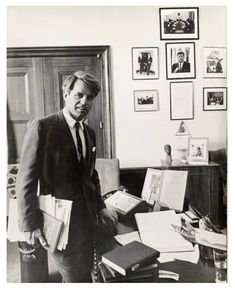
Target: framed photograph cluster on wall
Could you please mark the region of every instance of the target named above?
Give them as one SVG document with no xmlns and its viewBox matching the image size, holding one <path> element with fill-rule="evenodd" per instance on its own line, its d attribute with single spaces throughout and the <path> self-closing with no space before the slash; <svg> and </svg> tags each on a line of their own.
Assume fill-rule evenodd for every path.
<svg viewBox="0 0 235 290">
<path fill-rule="evenodd" d="M 166 80 L 186 80 L 179 82 L 170 82 L 170 120 L 185 120 L 194 118 L 194 107 L 193 84 L 187 80 L 196 78 L 196 56 L 195 43 L 191 41 L 199 39 L 199 7 L 167 7 L 165 8 L 159 8 L 160 34 L 160 39 L 170 41 L 165 43 Z M 132 80 L 155 80 L 159 79 L 159 47 L 132 47 Z M 203 78 L 227 78 L 227 56 L 226 47 L 204 47 L 202 60 L 203 64 Z M 210 111 L 227 110 L 227 88 L 223 87 L 205 87 L 203 90 L 203 111 Z M 134 111 L 154 111 L 159 110 L 158 90 L 138 90 L 134 91 Z"/>
</svg>

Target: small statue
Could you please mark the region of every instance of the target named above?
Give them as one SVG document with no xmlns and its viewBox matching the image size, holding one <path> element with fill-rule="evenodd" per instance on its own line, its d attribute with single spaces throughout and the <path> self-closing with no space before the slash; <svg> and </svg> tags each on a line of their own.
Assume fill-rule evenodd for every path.
<svg viewBox="0 0 235 290">
<path fill-rule="evenodd" d="M 166 153 L 166 164 L 167 166 L 171 166 L 172 162 L 171 147 L 169 144 L 167 144 L 164 146 L 164 150 Z"/>
</svg>

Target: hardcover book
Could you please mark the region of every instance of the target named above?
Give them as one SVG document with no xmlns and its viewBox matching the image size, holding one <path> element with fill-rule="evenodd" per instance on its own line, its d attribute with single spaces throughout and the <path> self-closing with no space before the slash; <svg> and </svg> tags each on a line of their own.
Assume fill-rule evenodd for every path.
<svg viewBox="0 0 235 290">
<path fill-rule="evenodd" d="M 52 253 L 56 250 L 58 241 L 60 236 L 63 224 L 63 222 L 48 214 L 42 211 L 43 217 L 43 231 L 45 238 L 47 242 L 47 246 L 45 248 L 52 252 Z"/>
<path fill-rule="evenodd" d="M 156 250 L 137 241 L 132 242 L 125 245 L 112 250 L 102 255 L 102 262 L 106 264 L 121 274 L 125 276 L 130 273 L 133 272 L 143 266 L 152 264 L 156 262 L 156 260 L 159 256 L 159 252 Z"/>
</svg>

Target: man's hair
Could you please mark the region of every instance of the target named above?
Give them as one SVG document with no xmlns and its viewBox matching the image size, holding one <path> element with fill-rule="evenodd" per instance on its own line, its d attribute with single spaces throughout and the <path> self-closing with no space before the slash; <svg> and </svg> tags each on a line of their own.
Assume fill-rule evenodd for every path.
<svg viewBox="0 0 235 290">
<path fill-rule="evenodd" d="M 181 55 L 185 55 L 186 54 L 182 51 L 179 51 L 177 54 L 177 56 L 183 54 Z"/>
<path fill-rule="evenodd" d="M 64 81 L 62 85 L 62 89 L 64 93 L 66 92 L 70 93 L 70 92 L 73 88 L 76 81 L 79 80 L 83 81 L 91 90 L 95 97 L 96 96 L 97 96 L 100 90 L 100 85 L 99 83 L 92 74 L 82 71 L 77 71 L 70 75 L 64 80 Z"/>
</svg>

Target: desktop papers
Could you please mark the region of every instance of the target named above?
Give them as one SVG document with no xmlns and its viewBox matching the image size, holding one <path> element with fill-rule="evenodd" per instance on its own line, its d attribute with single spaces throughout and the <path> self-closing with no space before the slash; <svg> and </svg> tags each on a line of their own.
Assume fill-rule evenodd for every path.
<svg viewBox="0 0 235 290">
<path fill-rule="evenodd" d="M 129 243 L 133 241 L 137 241 L 141 242 L 140 238 L 139 233 L 138 231 L 134 231 L 129 233 L 117 235 L 115 237 L 116 241 L 122 245 L 128 244 Z"/>
<path fill-rule="evenodd" d="M 173 252 L 192 251 L 194 250 L 192 244 L 184 239 L 181 235 L 173 230 L 172 224 L 180 226 L 180 221 L 174 210 L 166 210 L 168 211 L 155 212 L 143 213 L 139 213 L 135 214 L 135 217 L 139 232 L 140 236 L 142 242 L 147 245 L 154 248 L 160 252 Z"/>
</svg>

